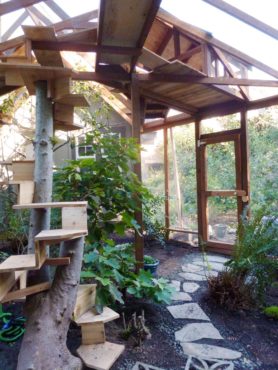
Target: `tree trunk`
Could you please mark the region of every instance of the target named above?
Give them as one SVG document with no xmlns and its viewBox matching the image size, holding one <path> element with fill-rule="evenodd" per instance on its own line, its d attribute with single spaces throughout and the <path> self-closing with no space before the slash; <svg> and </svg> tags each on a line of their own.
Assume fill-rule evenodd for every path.
<svg viewBox="0 0 278 370">
<path fill-rule="evenodd" d="M 61 247 L 60 254 L 72 258 L 69 266 L 61 266 L 57 268 L 51 289 L 46 293 L 39 294 L 28 297 L 24 308 L 27 319 L 26 328 L 19 355 L 17 370 L 74 370 L 81 369 L 81 360 L 71 355 L 67 348 L 66 343 L 67 334 L 72 314 L 75 304 L 80 274 L 84 244 L 84 237 L 65 242 Z M 34 144 L 35 148 L 35 168 L 34 175 L 35 187 L 34 202 L 50 202 L 52 197 L 52 179 L 53 157 L 52 145 L 53 125 L 52 103 L 47 97 L 47 81 L 38 81 L 36 85 L 36 132 Z M 34 209 L 31 211 L 28 247 L 29 253 L 34 251 L 34 238 L 40 231 L 50 229 L 50 211 Z M 45 267 L 38 271 L 34 271 L 30 274 L 32 283 L 38 283 L 49 279 L 48 271 Z"/>
<path fill-rule="evenodd" d="M 64 242 L 61 251 L 61 256 L 70 256 L 72 262 L 67 266 L 61 266 L 57 268 L 51 290 L 45 294 L 41 294 L 36 296 L 26 304 L 26 309 L 29 314 L 27 320 L 26 329 L 19 354 L 17 370 L 80 370 L 82 367 L 81 360 L 71 355 L 66 345 L 67 334 L 72 314 L 75 304 L 80 274 L 83 252 L 84 238 L 79 238 L 70 241 Z"/>
</svg>

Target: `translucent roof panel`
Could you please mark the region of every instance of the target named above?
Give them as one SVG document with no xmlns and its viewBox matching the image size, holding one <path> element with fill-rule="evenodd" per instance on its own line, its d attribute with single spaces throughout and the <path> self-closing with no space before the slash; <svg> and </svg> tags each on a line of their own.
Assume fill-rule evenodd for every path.
<svg viewBox="0 0 278 370">
<path fill-rule="evenodd" d="M 161 7 L 186 22 L 212 33 L 214 37 L 272 67 L 278 69 L 278 41 L 266 35 L 252 27 L 214 7 L 201 0 L 162 0 Z M 226 0 L 226 2 L 270 25 L 276 28 L 277 26 L 278 0 L 266 0 L 262 1 L 254 0 Z"/>
</svg>

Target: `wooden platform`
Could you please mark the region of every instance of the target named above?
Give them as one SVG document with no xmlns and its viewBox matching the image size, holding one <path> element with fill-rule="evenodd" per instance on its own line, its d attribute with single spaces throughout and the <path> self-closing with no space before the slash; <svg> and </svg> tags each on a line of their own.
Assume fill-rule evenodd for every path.
<svg viewBox="0 0 278 370">
<path fill-rule="evenodd" d="M 93 308 L 86 312 L 80 317 L 75 321 L 78 325 L 93 323 L 101 322 L 104 323 L 117 319 L 121 316 L 118 313 L 107 307 L 104 307 L 102 314 L 98 314 L 94 308 Z"/>
<path fill-rule="evenodd" d="M 109 370 L 114 363 L 122 353 L 124 350 L 124 345 L 117 344 L 106 342 L 102 344 L 90 345 L 82 345 L 77 349 L 77 353 L 87 367 L 92 368 L 98 370 Z"/>
<path fill-rule="evenodd" d="M 57 229 L 53 229 L 51 230 L 44 230 L 35 236 L 35 241 L 58 241 L 56 242 L 62 241 L 69 240 L 81 237 L 87 235 L 87 230 L 77 230 Z"/>
<path fill-rule="evenodd" d="M 29 270 L 36 269 L 36 258 L 35 254 L 29 254 L 27 255 L 13 255 L 9 257 L 3 262 L 0 265 L 0 273 L 4 273 L 13 271 L 24 270 Z"/>
</svg>

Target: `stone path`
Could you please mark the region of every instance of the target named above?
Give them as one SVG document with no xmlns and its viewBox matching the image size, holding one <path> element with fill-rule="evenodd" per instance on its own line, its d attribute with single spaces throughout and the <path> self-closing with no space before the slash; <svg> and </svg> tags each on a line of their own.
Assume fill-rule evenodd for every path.
<svg viewBox="0 0 278 370">
<path fill-rule="evenodd" d="M 230 370 L 234 369 L 234 365 L 231 360 L 239 359 L 242 353 L 217 345 L 212 344 L 214 340 L 224 340 L 217 328 L 210 322 L 203 322 L 211 320 L 197 303 L 191 303 L 176 304 L 167 307 L 175 320 L 179 319 L 194 320 L 195 322 L 189 322 L 179 330 L 175 332 L 175 340 L 179 342 L 184 352 L 188 359 L 184 370 L 197 369 L 203 369 L 205 370 L 221 368 Z M 208 276 L 217 276 L 219 272 L 225 268 L 224 263 L 228 260 L 225 257 L 212 255 L 208 255 L 203 258 L 202 255 L 196 255 L 190 263 L 185 264 L 181 267 L 182 271 L 178 275 L 186 281 L 182 283 L 176 280 L 172 283 L 175 287 L 176 291 L 173 297 L 173 301 L 177 301 L 180 296 L 181 299 L 185 293 L 188 300 L 193 298 L 187 293 L 195 293 L 199 288 L 198 282 L 206 281 Z M 197 343 L 195 342 L 202 339 L 209 340 L 209 343 Z M 182 287 L 183 291 L 178 291 Z M 184 299 L 179 300 L 184 302 Z"/>
<path fill-rule="evenodd" d="M 234 370 L 234 364 L 232 360 L 238 359 L 242 356 L 240 352 L 220 346 L 218 342 L 224 339 L 219 331 L 210 321 L 208 316 L 196 302 L 191 302 L 193 299 L 191 295 L 195 293 L 200 287 L 200 283 L 207 280 L 207 276 L 217 276 L 219 272 L 225 268 L 224 264 L 228 259 L 224 257 L 216 255 L 206 255 L 204 259 L 201 254 L 194 256 L 192 261 L 181 266 L 182 271 L 178 274 L 184 281 L 172 280 L 171 285 L 175 290 L 172 297 L 173 305 L 166 307 L 175 320 L 186 320 L 186 323 L 182 322 L 183 326 L 175 332 L 175 341 L 179 343 L 187 359 L 184 370 L 191 370 L 195 369 L 202 370 Z M 131 370 L 167 370 L 144 363 L 137 362 Z M 202 343 L 197 342 L 202 339 Z M 212 342 L 217 341 L 217 343 Z"/>
</svg>

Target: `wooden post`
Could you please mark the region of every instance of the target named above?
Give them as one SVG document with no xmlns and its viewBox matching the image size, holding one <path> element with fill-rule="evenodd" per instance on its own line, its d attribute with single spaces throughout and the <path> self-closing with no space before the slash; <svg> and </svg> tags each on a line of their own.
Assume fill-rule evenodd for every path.
<svg viewBox="0 0 278 370">
<path fill-rule="evenodd" d="M 198 225 L 199 243 L 201 243 L 208 240 L 207 219 L 207 201 L 205 193 L 207 185 L 206 184 L 206 153 L 205 146 L 200 144 L 201 128 L 201 121 L 195 121 L 195 140 L 196 162 L 196 171 L 197 193 L 197 199 L 198 221 Z"/>
<path fill-rule="evenodd" d="M 163 131 L 164 139 L 164 175 L 165 195 L 165 219 L 166 237 L 167 241 L 169 238 L 170 216 L 169 201 L 169 171 L 168 150 L 168 129 L 164 127 Z"/>
<path fill-rule="evenodd" d="M 178 221 L 178 225 L 179 227 L 183 227 L 183 222 L 182 215 L 183 217 L 182 208 L 181 194 L 179 178 L 177 161 L 176 154 L 176 150 L 175 143 L 173 135 L 173 130 L 174 129 L 170 128 L 170 134 L 172 150 L 173 161 L 174 173 L 174 178 L 175 188 L 177 196 L 177 204 L 176 209 L 177 207 Z"/>
<path fill-rule="evenodd" d="M 249 151 L 248 134 L 247 111 L 245 110 L 240 111 L 241 118 L 240 122 L 241 126 L 240 144 L 241 148 L 241 159 L 242 181 L 242 190 L 245 190 L 246 194 L 246 199 L 245 197 L 246 202 L 242 202 L 242 209 L 246 208 L 250 203 L 250 178 L 249 155 Z M 250 214 L 250 210 L 248 210 L 248 217 Z"/>
<path fill-rule="evenodd" d="M 132 118 L 132 135 L 136 140 L 139 145 L 141 144 L 141 126 L 144 119 L 143 108 L 143 103 L 140 97 L 139 89 L 137 80 L 132 76 L 131 89 Z M 136 221 L 140 226 L 139 231 L 135 230 L 135 249 L 136 267 L 137 271 L 141 268 L 143 268 L 144 262 L 144 249 L 143 228 L 143 224 L 142 203 L 137 195 L 135 194 L 138 209 L 135 213 L 135 217 Z M 134 171 L 140 181 L 142 180 L 141 165 L 141 159 L 134 166 Z"/>
</svg>

